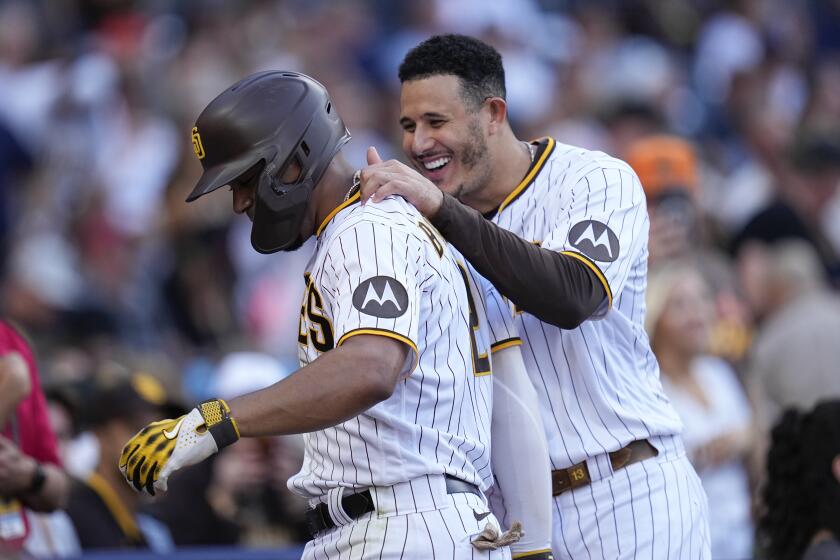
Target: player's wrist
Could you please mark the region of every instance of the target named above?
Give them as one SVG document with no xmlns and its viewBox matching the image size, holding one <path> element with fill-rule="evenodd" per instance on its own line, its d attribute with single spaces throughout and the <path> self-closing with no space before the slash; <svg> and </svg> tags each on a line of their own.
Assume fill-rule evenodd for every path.
<svg viewBox="0 0 840 560">
<path fill-rule="evenodd" d="M 436 196 L 438 197 L 434 211 L 429 211 L 423 214 L 433 225 L 440 230 L 440 228 L 445 226 L 451 220 L 452 209 L 449 207 L 453 204 L 461 204 L 454 197 L 442 191 L 438 190 Z"/>
<path fill-rule="evenodd" d="M 238 441 L 240 434 L 235 420 L 231 415 L 230 408 L 224 400 L 215 398 L 201 402 L 197 408 L 203 419 L 208 430 L 216 443 L 219 450 Z"/>
<path fill-rule="evenodd" d="M 429 191 L 428 201 L 426 208 L 425 216 L 430 220 L 436 216 L 440 211 L 444 202 L 444 193 L 435 186 L 434 190 Z"/>
</svg>

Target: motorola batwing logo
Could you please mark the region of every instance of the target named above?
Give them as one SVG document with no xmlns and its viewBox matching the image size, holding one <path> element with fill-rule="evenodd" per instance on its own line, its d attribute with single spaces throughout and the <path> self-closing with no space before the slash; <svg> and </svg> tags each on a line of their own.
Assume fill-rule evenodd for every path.
<svg viewBox="0 0 840 560">
<path fill-rule="evenodd" d="M 619 240 L 613 231 L 603 223 L 593 220 L 587 220 L 578 223 L 571 228 L 569 235 L 569 239 L 572 245 L 585 255 L 593 260 L 603 262 L 613 262 L 619 257 Z"/>
<path fill-rule="evenodd" d="M 404 314 L 408 306 L 408 296 L 406 290 L 402 284 L 394 278 L 386 276 L 377 276 L 363 281 L 353 292 L 353 305 L 360 312 L 380 318 L 395 318 Z"/>
</svg>

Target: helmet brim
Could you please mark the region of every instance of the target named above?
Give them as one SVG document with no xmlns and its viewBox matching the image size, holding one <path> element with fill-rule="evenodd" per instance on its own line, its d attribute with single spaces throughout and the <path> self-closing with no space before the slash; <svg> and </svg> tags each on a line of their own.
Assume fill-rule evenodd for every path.
<svg viewBox="0 0 840 560">
<path fill-rule="evenodd" d="M 228 184 L 248 171 L 254 164 L 252 156 L 247 157 L 218 165 L 205 169 L 192 191 L 186 199 L 186 202 L 192 202 L 200 197 Z"/>
</svg>

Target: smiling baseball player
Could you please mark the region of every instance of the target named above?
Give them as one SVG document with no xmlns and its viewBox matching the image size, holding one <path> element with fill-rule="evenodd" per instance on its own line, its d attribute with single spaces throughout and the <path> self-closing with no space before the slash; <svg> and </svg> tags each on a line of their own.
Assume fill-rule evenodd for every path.
<svg viewBox="0 0 840 560">
<path fill-rule="evenodd" d="M 241 437 L 305 432 L 305 458 L 300 472 L 289 481 L 289 488 L 309 500 L 308 519 L 314 538 L 308 543 L 303 558 L 509 558 L 508 544 L 520 537 L 517 531 L 502 532 L 483 494 L 493 481 L 489 432 L 497 432 L 490 353 L 492 348 L 503 386 L 512 389 L 498 400 L 528 428 L 528 412 L 537 406 L 536 395 L 516 388 L 526 375 L 514 326 L 497 299 L 491 315 L 484 314 L 485 292 L 473 283 L 472 272 L 458 261 L 431 225 L 406 200 L 396 197 L 362 208 L 357 179 L 339 150 L 350 137 L 323 87 L 309 77 L 290 72 L 269 72 L 251 75 L 217 96 L 200 115 L 193 131 L 193 146 L 205 170 L 189 201 L 230 183 L 235 212 L 247 214 L 253 221 L 252 244 L 260 253 L 295 249 L 314 234 L 317 247 L 306 269 L 298 336 L 301 370 L 269 388 L 225 402 L 217 398 L 204 402 L 183 418 L 151 423 L 126 444 L 118 465 L 137 491 L 166 491 L 168 477 L 176 470 L 200 461 Z M 498 437 L 503 453 L 537 457 L 526 481 L 504 469 L 505 502 L 519 512 L 531 495 L 529 507 L 544 517 L 525 530 L 545 540 L 544 547 L 522 552 L 534 558 L 548 558 L 550 503 L 538 490 L 550 486 L 544 437 Z M 500 433 L 513 433 L 510 422 L 501 422 Z"/>
<path fill-rule="evenodd" d="M 557 558 L 706 558 L 710 557 L 706 496 L 681 442 L 681 422 L 661 388 L 658 366 L 644 330 L 648 221 L 644 194 L 635 173 L 627 164 L 605 154 L 559 143 L 550 138 L 524 143 L 515 136 L 508 121 L 502 57 L 491 46 L 464 35 L 446 35 L 429 38 L 407 54 L 400 68 L 402 145 L 414 168 L 393 160 L 382 162 L 373 148 L 368 153 L 369 166 L 362 171 L 363 199 L 376 201 L 396 193 L 410 200 L 465 257 L 511 302 L 523 342 L 523 353 L 531 380 L 539 392 L 542 423 L 548 437 L 554 496 L 553 551 Z"/>
</svg>

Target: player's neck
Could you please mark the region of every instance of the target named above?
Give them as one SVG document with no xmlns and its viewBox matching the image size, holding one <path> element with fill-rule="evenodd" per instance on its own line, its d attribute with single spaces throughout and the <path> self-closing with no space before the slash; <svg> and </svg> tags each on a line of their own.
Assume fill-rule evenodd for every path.
<svg viewBox="0 0 840 560">
<path fill-rule="evenodd" d="M 333 210 L 343 203 L 347 194 L 353 183 L 353 177 L 355 170 L 340 154 L 335 157 L 317 186 L 313 194 L 316 200 L 315 213 L 315 228 L 319 226 Z"/>
<path fill-rule="evenodd" d="M 460 198 L 462 202 L 482 213 L 490 212 L 497 208 L 519 184 L 526 175 L 532 163 L 530 151 L 525 143 L 516 138 L 512 131 L 508 128 L 497 141 L 492 150 L 492 166 L 489 181 L 480 189 Z"/>
</svg>

